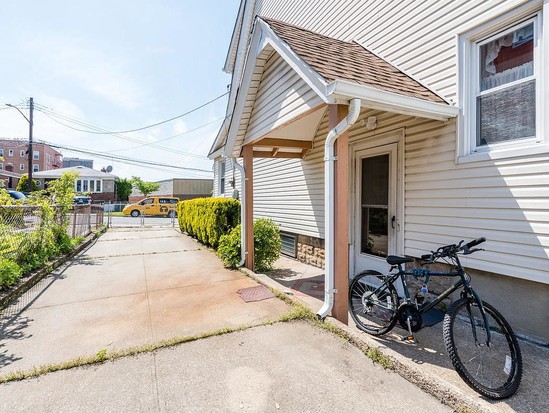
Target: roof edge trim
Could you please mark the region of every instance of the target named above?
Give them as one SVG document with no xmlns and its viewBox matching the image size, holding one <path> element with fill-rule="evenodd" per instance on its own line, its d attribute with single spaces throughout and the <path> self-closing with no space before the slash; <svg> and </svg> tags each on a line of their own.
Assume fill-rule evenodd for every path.
<svg viewBox="0 0 549 413">
<path fill-rule="evenodd" d="M 327 86 L 328 95 L 338 99 L 344 99 L 349 100 L 353 98 L 360 98 L 363 103 L 363 107 L 369 107 L 375 109 L 416 116 L 432 119 L 445 121 L 451 118 L 457 117 L 459 113 L 459 108 L 445 103 L 432 102 L 425 100 L 378 89 L 343 80 L 336 80 Z"/>
</svg>

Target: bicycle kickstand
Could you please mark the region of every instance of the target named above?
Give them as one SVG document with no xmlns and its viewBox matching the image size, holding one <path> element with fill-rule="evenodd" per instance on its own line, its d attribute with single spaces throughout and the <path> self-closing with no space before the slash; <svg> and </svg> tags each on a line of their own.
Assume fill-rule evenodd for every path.
<svg viewBox="0 0 549 413">
<path fill-rule="evenodd" d="M 413 342 L 415 343 L 416 341 L 411 329 L 411 325 L 410 321 L 411 317 L 409 315 L 406 319 L 406 322 L 408 330 L 408 334 L 407 336 L 403 336 L 401 337 L 401 341 L 408 341 Z"/>
</svg>

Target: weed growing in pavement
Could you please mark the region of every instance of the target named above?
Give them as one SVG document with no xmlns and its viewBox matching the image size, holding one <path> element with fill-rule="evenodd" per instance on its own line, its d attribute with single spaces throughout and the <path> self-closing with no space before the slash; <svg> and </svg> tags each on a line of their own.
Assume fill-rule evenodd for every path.
<svg viewBox="0 0 549 413">
<path fill-rule="evenodd" d="M 102 349 L 96 354 L 96 358 L 99 362 L 103 361 L 107 359 L 107 351 L 106 349 Z"/>
<path fill-rule="evenodd" d="M 364 354 L 374 362 L 377 363 L 386 369 L 393 369 L 393 365 L 392 361 L 379 350 L 375 348 L 363 348 L 362 350 Z"/>
</svg>

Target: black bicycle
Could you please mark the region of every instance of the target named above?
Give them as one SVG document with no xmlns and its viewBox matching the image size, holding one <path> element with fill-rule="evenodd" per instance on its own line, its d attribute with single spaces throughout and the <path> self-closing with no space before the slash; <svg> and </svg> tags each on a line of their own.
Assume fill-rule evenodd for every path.
<svg viewBox="0 0 549 413">
<path fill-rule="evenodd" d="M 350 313 L 358 328 L 372 335 L 381 335 L 390 331 L 398 321 L 402 327 L 407 330 L 409 335 L 403 338 L 413 340 L 413 333 L 422 327 L 422 314 L 437 306 L 442 300 L 461 288 L 461 296 L 447 310 L 444 317 L 443 332 L 445 345 L 455 370 L 468 385 L 480 394 L 492 399 L 501 399 L 509 397 L 517 391 L 522 377 L 522 357 L 517 339 L 509 324 L 494 307 L 482 300 L 470 284 L 470 278 L 460 263 L 458 255 L 468 255 L 483 249 L 473 248 L 487 240 L 479 238 L 465 244 L 463 240 L 458 244 L 447 245 L 421 257 L 425 265 L 440 260 L 452 266 L 449 271 L 439 271 L 423 268 L 404 270 L 403 264 L 413 262 L 412 258 L 389 256 L 385 259 L 391 266 L 391 272 L 386 275 L 370 270 L 358 274 L 351 282 L 349 290 Z M 460 278 L 454 284 L 433 300 L 425 301 L 427 285 L 431 276 L 454 276 Z M 424 280 L 423 285 L 412 300 L 406 280 L 407 275 L 419 280 Z M 403 297 L 399 297 L 395 284 L 399 279 L 402 284 Z"/>
</svg>

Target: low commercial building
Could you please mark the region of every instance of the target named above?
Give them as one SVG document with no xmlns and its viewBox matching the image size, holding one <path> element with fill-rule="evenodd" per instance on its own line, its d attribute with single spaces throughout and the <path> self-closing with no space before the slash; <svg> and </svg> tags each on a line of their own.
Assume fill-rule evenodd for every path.
<svg viewBox="0 0 549 413">
<path fill-rule="evenodd" d="M 182 200 L 205 197 L 211 197 L 213 192 L 213 179 L 182 179 L 174 178 L 157 182 L 161 185 L 158 190 L 150 194 L 150 196 L 169 196 L 176 197 Z M 145 198 L 135 188 L 129 198 L 130 203 L 135 203 Z"/>
</svg>

